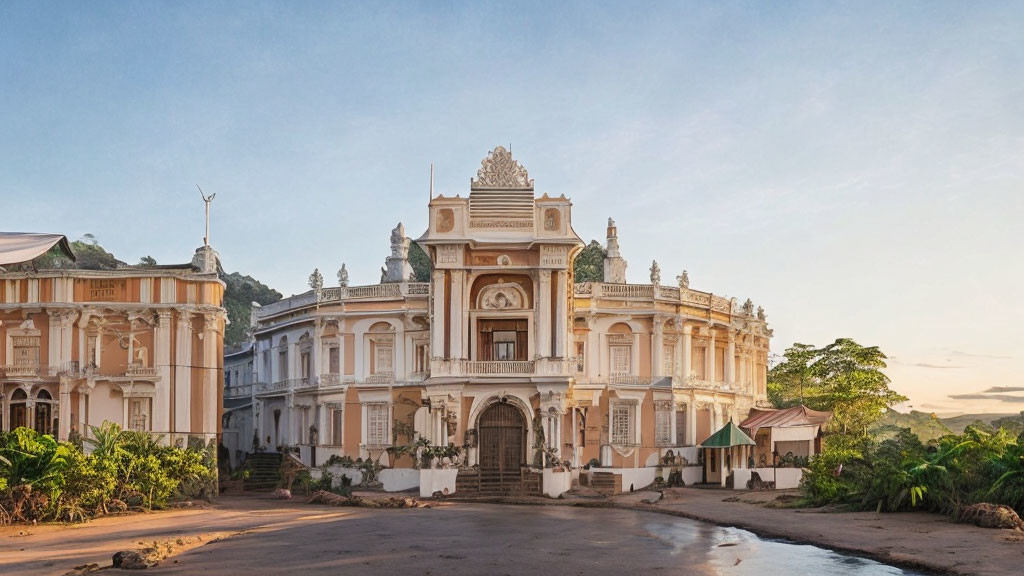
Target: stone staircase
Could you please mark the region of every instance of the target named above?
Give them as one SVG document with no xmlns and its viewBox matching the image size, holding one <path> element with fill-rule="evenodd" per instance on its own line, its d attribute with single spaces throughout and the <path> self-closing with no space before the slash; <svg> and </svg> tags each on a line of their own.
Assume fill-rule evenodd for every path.
<svg viewBox="0 0 1024 576">
<path fill-rule="evenodd" d="M 467 470 L 460 470 L 456 479 L 456 494 L 464 495 L 495 496 L 509 496 L 542 495 L 542 474 L 537 472 L 522 471 L 518 474 L 506 472 Z"/>
<path fill-rule="evenodd" d="M 596 491 L 606 495 L 613 495 L 622 493 L 622 475 L 606 472 L 595 472 L 590 475 L 590 487 Z"/>
<path fill-rule="evenodd" d="M 245 464 L 251 469 L 250 474 L 243 484 L 246 491 L 267 491 L 275 489 L 279 485 L 281 478 L 280 470 L 283 454 L 276 452 L 258 452 L 249 455 Z"/>
</svg>

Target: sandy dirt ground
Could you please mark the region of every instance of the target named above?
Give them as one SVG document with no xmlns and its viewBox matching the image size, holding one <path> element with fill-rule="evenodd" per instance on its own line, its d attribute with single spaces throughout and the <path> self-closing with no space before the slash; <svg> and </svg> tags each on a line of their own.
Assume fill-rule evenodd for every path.
<svg viewBox="0 0 1024 576">
<path fill-rule="evenodd" d="M 827 513 L 813 510 L 764 508 L 759 502 L 775 496 L 694 489 L 669 490 L 655 505 L 640 502 L 660 496 L 656 493 L 640 493 L 608 499 L 516 500 L 543 505 L 534 507 L 445 502 L 428 509 L 392 510 L 326 507 L 296 501 L 282 502 L 247 496 L 222 498 L 210 509 L 192 509 L 101 519 L 75 526 L 8 527 L 0 529 L 0 574 L 62 574 L 73 567 L 89 563 L 108 565 L 114 552 L 158 540 L 199 535 L 206 544 L 165 560 L 150 572 L 173 574 L 219 574 L 336 573 L 355 566 L 373 573 L 435 574 L 542 574 L 556 566 L 573 566 L 567 573 L 598 574 L 685 567 L 688 574 L 760 574 L 775 571 L 781 574 L 899 574 L 891 569 L 809 547 L 799 549 L 757 539 L 739 530 L 678 521 L 674 516 L 709 520 L 717 524 L 750 530 L 763 536 L 816 544 L 906 566 L 917 566 L 950 573 L 988 575 L 1021 574 L 1024 563 L 1024 534 L 955 524 L 938 515 L 922 514 Z M 620 509 L 583 509 L 578 506 Z"/>
</svg>

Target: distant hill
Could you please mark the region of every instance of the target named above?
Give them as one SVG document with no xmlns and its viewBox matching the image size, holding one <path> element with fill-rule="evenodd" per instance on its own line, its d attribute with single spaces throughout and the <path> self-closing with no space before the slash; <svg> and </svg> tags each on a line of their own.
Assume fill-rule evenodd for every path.
<svg viewBox="0 0 1024 576">
<path fill-rule="evenodd" d="M 899 428 L 909 428 L 924 441 L 936 439 L 945 434 L 952 433 L 961 434 L 967 426 L 974 424 L 981 424 L 988 427 L 997 428 L 1001 426 L 1011 432 L 1016 434 L 1024 430 L 1024 412 L 1017 414 L 1013 413 L 993 414 L 964 414 L 945 416 L 915 410 L 908 413 L 902 413 L 894 411 L 888 411 L 875 427 L 876 431 L 884 433 L 893 432 Z"/>
<path fill-rule="evenodd" d="M 228 274 L 221 272 L 220 277 L 226 284 L 224 299 L 224 306 L 227 310 L 230 322 L 226 329 L 224 341 L 225 346 L 235 346 L 244 342 L 247 337 L 250 323 L 251 303 L 256 302 L 263 305 L 282 300 L 282 294 L 265 285 L 248 275 L 244 276 L 236 272 Z"/>
</svg>

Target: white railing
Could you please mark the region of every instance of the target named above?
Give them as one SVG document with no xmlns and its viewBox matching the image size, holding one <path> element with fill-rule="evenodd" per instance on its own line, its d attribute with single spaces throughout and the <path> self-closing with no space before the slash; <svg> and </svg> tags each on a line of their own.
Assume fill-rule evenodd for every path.
<svg viewBox="0 0 1024 576">
<path fill-rule="evenodd" d="M 319 302 L 326 302 L 359 299 L 395 299 L 410 295 L 429 295 L 430 283 L 408 282 L 406 283 L 390 283 L 351 287 L 335 287 L 322 289 L 319 294 Z"/>
<path fill-rule="evenodd" d="M 395 375 L 392 373 L 377 373 L 369 375 L 365 378 L 364 383 L 369 384 L 377 384 L 386 385 L 395 383 Z"/>
<path fill-rule="evenodd" d="M 233 386 L 224 388 L 224 399 L 248 397 L 252 395 L 253 385 L 249 384 Z"/>
<path fill-rule="evenodd" d="M 613 374 L 609 376 L 609 383 L 615 385 L 647 386 L 651 385 L 652 379 L 649 377 L 644 377 L 628 374 Z"/>
<path fill-rule="evenodd" d="M 649 299 L 654 297 L 654 289 L 653 285 L 617 284 L 602 284 L 600 290 L 601 296 L 613 298 L 632 298 Z"/>
<path fill-rule="evenodd" d="M 428 281 L 423 283 L 407 283 L 407 294 L 412 295 L 429 295 L 430 284 Z"/>
<path fill-rule="evenodd" d="M 129 366 L 125 372 L 125 376 L 134 377 L 154 377 L 159 375 L 159 372 L 157 368 L 153 368 L 140 366 Z"/>
<path fill-rule="evenodd" d="M 336 373 L 328 373 L 326 374 L 321 374 L 319 379 L 319 383 L 320 387 L 340 386 L 341 382 L 341 375 Z"/>
<path fill-rule="evenodd" d="M 535 365 L 533 361 L 463 361 L 463 374 L 478 374 L 482 375 L 499 374 L 533 374 L 535 369 Z"/>
</svg>

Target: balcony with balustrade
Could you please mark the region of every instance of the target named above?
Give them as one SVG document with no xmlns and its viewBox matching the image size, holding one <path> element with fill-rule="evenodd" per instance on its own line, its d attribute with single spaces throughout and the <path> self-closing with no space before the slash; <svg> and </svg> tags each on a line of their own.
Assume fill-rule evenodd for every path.
<svg viewBox="0 0 1024 576">
<path fill-rule="evenodd" d="M 494 360 L 486 361 L 451 359 L 435 359 L 431 361 L 430 378 L 444 377 L 466 377 L 488 379 L 548 377 L 571 377 L 576 365 L 575 361 L 571 359 L 549 358 L 539 358 L 535 360 Z"/>
</svg>

